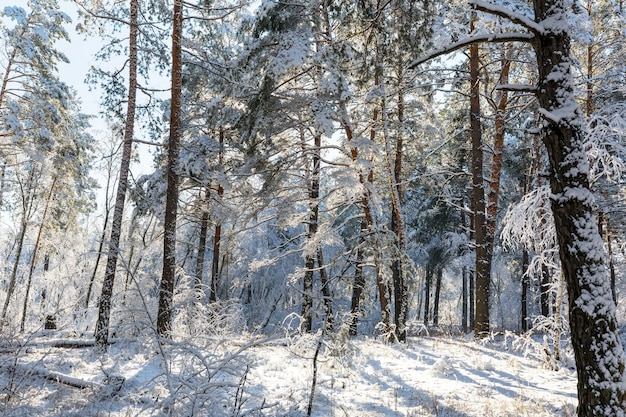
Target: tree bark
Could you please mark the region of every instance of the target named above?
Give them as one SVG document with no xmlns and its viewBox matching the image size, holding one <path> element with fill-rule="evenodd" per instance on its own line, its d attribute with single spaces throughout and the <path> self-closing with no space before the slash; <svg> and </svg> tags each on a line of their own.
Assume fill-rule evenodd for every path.
<svg viewBox="0 0 626 417">
<path fill-rule="evenodd" d="M 157 332 L 161 337 L 170 337 L 173 297 L 176 275 L 176 240 L 179 185 L 178 162 L 179 158 L 181 134 L 182 77 L 182 40 L 183 0 L 174 0 L 172 39 L 171 101 L 170 106 L 170 126 L 168 146 L 166 203 L 164 221 L 163 268 L 159 291 L 159 303 L 157 321 Z"/>
<path fill-rule="evenodd" d="M 439 325 L 439 306 L 441 289 L 442 279 L 442 267 L 437 268 L 437 273 L 435 286 L 435 290 L 433 308 L 433 324 L 435 327 Z"/>
<path fill-rule="evenodd" d="M 508 92 L 505 90 L 499 90 L 496 97 L 494 129 L 494 136 L 492 160 L 490 178 L 488 186 L 485 223 L 484 248 L 483 254 L 484 258 L 481 263 L 481 273 L 486 276 L 482 281 L 487 290 L 486 294 L 481 289 L 481 296 L 486 298 L 487 322 L 487 326 L 483 325 L 483 332 L 489 330 L 488 320 L 489 322 L 489 288 L 496 232 L 500 185 L 505 132 L 505 117 L 507 112 L 508 100 Z M 507 48 L 503 46 L 502 52 L 500 73 L 498 84 L 505 85 L 509 83 L 509 76 L 511 60 L 507 58 Z M 477 263 L 478 261 L 478 255 L 479 251 L 477 251 Z"/>
<path fill-rule="evenodd" d="M 349 332 L 350 336 L 356 336 L 358 328 L 358 317 L 360 310 L 360 304 L 365 284 L 363 273 L 363 246 L 365 242 L 364 236 L 367 230 L 367 223 L 365 219 L 361 219 L 360 226 L 359 239 L 357 245 L 356 258 L 354 261 L 354 276 L 351 300 L 351 306 L 349 324 Z"/>
<path fill-rule="evenodd" d="M 462 312 L 461 316 L 462 328 L 463 333 L 467 333 L 468 329 L 468 275 L 467 266 L 463 266 L 462 269 L 462 307 L 461 305 Z"/>
<path fill-rule="evenodd" d="M 610 221 L 608 217 L 606 217 L 606 235 L 607 253 L 609 266 L 610 280 L 611 289 L 613 301 L 617 306 L 616 276 L 615 267 L 613 258 L 612 241 L 611 226 Z"/>
<path fill-rule="evenodd" d="M 529 281 L 529 277 L 527 273 L 529 262 L 529 258 L 527 249 L 523 249 L 522 254 L 522 274 L 521 283 L 522 287 L 521 294 L 521 327 L 522 333 L 528 332 L 528 297 Z"/>
<path fill-rule="evenodd" d="M 479 87 L 479 65 L 478 44 L 472 44 L 469 51 L 470 57 L 469 63 L 470 75 L 470 127 L 472 143 L 472 205 L 475 243 L 476 263 L 476 293 L 474 330 L 476 339 L 488 336 L 490 322 L 489 311 L 490 262 L 487 251 L 486 236 L 485 196 L 483 174 L 483 155 Z M 473 18 L 470 22 L 470 31 L 474 30 Z"/>
<path fill-rule="evenodd" d="M 220 280 L 220 252 L 222 233 L 222 225 L 223 224 L 219 223 L 215 225 L 214 231 L 212 263 L 210 293 L 210 301 L 213 302 L 217 301 L 218 284 Z M 220 186 L 218 186 L 218 195 L 222 196 L 223 192 L 223 188 Z"/>
<path fill-rule="evenodd" d="M 301 310 L 302 323 L 301 327 L 304 332 L 310 333 L 312 330 L 313 304 L 313 269 L 315 265 L 315 256 L 311 254 L 305 257 L 305 268 L 303 280 L 303 288 Z"/>
<path fill-rule="evenodd" d="M 427 266 L 426 272 L 425 283 L 424 309 L 424 313 L 423 320 L 424 326 L 428 327 L 430 318 L 429 316 L 430 312 L 430 293 L 433 271 L 431 266 Z"/>
<path fill-rule="evenodd" d="M 594 64 L 594 58 L 593 43 L 589 43 L 586 48 L 586 104 L 586 115 L 589 116 L 593 114 L 595 101 L 594 98 L 594 88 L 593 84 Z M 585 9 L 585 11 L 591 21 L 593 9 L 593 0 L 588 0 Z"/>
<path fill-rule="evenodd" d="M 606 255 L 593 213 L 594 198 L 590 190 L 581 111 L 575 99 L 569 59 L 570 39 L 565 29 L 565 3 L 561 0 L 534 0 L 536 21 L 541 23 L 542 31 L 536 33 L 534 44 L 539 72 L 538 85 L 538 98 L 543 118 L 542 138 L 547 150 L 550 167 L 551 206 L 554 219 L 562 269 L 568 290 L 570 326 L 578 377 L 578 416 L 583 417 L 594 416 L 623 415 L 626 408 L 626 386 L 624 380 L 626 358 L 617 330 L 617 323 L 607 268 Z"/>
<path fill-rule="evenodd" d="M 119 247 L 126 193 L 128 185 L 128 176 L 132 151 L 136 105 L 137 79 L 137 46 L 138 24 L 138 0 L 130 0 L 129 56 L 129 85 L 127 111 L 125 123 L 122 156 L 120 167 L 120 172 L 110 236 L 107 261 L 99 304 L 99 311 L 95 331 L 96 346 L 100 350 L 105 350 L 108 342 L 110 314 L 113 290 L 119 253 Z"/>
<path fill-rule="evenodd" d="M 363 273 L 364 251 L 364 246 L 366 243 L 366 235 L 374 229 L 374 219 L 371 207 L 369 187 L 373 181 L 373 174 L 371 169 L 366 176 L 362 171 L 358 173 L 359 182 L 363 189 L 361 196 L 361 208 L 363 211 L 363 217 L 361 221 L 359 238 L 355 262 L 355 272 L 351 302 L 350 327 L 350 335 L 355 336 L 357 333 L 358 317 L 362 295 L 365 285 L 365 281 Z M 389 305 L 386 286 L 382 281 L 382 277 L 377 273 L 376 281 L 383 319 L 390 316 L 389 309 Z M 353 144 L 353 131 L 351 122 L 344 102 L 339 103 L 342 116 L 342 124 L 348 143 Z M 376 135 L 376 131 L 375 127 L 378 120 L 378 108 L 374 108 L 372 118 L 372 127 L 370 130 L 370 140 L 374 140 Z M 352 164 L 356 162 L 359 156 L 357 148 L 353 146 L 350 148 Z M 383 320 L 384 326 L 389 330 L 389 323 Z"/>
<path fill-rule="evenodd" d="M 402 259 L 405 249 L 404 224 L 401 211 L 402 203 L 402 189 L 401 185 L 402 177 L 403 149 L 404 98 L 402 66 L 400 64 L 397 72 L 398 84 L 398 102 L 397 106 L 398 128 L 395 149 L 395 155 L 393 163 L 393 170 L 391 170 L 391 161 L 389 161 L 390 171 L 392 203 L 391 224 L 391 231 L 396 235 L 397 243 L 397 253 L 391 265 L 394 290 L 394 320 L 396 328 L 396 336 L 399 342 L 406 342 L 406 321 L 408 313 L 408 290 L 403 271 Z"/>
<path fill-rule="evenodd" d="M 541 314 L 546 318 L 550 316 L 550 293 L 552 282 L 549 269 L 547 265 L 542 265 L 540 275 L 540 302 Z"/>
<path fill-rule="evenodd" d="M 395 336 L 392 332 L 391 322 L 390 297 L 389 298 L 390 289 L 388 283 L 384 280 L 380 270 L 379 260 L 376 260 L 376 281 L 381 311 L 381 330 L 383 335 L 385 335 L 387 342 L 391 342 Z M 374 76 L 374 85 L 378 88 L 383 91 L 379 110 L 375 108 L 373 114 L 373 122 L 370 131 L 370 140 L 374 142 L 376 135 L 376 127 L 378 116 L 378 110 L 381 114 L 382 126 L 384 130 L 385 140 L 386 145 L 389 143 L 386 128 L 386 109 L 384 95 L 384 85 L 382 82 L 381 44 L 381 39 L 376 46 L 376 52 Z M 368 176 L 368 184 L 373 183 L 374 171 L 370 169 Z M 371 226 L 368 230 L 372 231 Z M 391 191 L 395 194 L 395 190 Z"/>
<path fill-rule="evenodd" d="M 313 149 L 307 150 L 312 153 L 311 162 L 311 169 L 307 170 L 309 174 L 308 184 L 309 212 L 307 238 L 307 242 L 313 242 L 318 231 L 319 221 L 319 196 L 321 161 L 321 134 L 317 133 L 314 137 Z M 313 249 L 309 249 L 309 253 L 305 257 L 305 270 L 303 280 L 303 289 L 302 308 L 301 312 L 303 320 L 303 330 L 309 333 L 312 329 L 313 305 L 313 278 L 316 258 L 320 248 L 319 246 Z"/>
<path fill-rule="evenodd" d="M 473 329 L 475 324 L 475 288 L 474 271 L 469 269 L 468 274 L 468 284 L 469 290 L 468 288 L 469 298 L 469 327 Z"/>
<path fill-rule="evenodd" d="M 2 209 L 4 201 L 4 194 L 6 183 L 6 162 L 3 158 L 2 162 L 2 166 L 0 169 L 0 209 Z"/>
<path fill-rule="evenodd" d="M 194 288 L 196 292 L 196 296 L 200 296 L 203 292 L 202 286 L 203 280 L 204 264 L 208 231 L 209 212 L 207 207 L 209 203 L 209 192 L 207 187 L 203 203 L 204 207 L 202 210 L 202 214 L 200 222 L 199 240 L 197 252 L 195 273 Z"/>
<path fill-rule="evenodd" d="M 221 219 L 218 219 L 214 229 L 213 250 L 211 276 L 210 297 L 210 301 L 213 302 L 217 301 L 218 284 L 220 280 L 220 253 L 222 234 L 222 228 Z M 220 129 L 219 136 L 219 140 L 218 161 L 221 171 L 223 167 L 224 129 Z M 217 188 L 217 193 L 218 199 L 222 198 L 224 193 L 224 189 L 221 183 L 218 183 Z"/>
<path fill-rule="evenodd" d="M 563 298 L 563 277 L 561 273 L 558 282 L 558 287 L 556 296 L 553 331 L 554 345 L 554 356 L 556 362 L 561 360 L 560 354 L 561 334 L 561 328 L 560 323 L 561 319 Z"/>
<path fill-rule="evenodd" d="M 333 331 L 334 327 L 334 321 L 332 303 L 332 294 L 330 288 L 330 283 L 327 274 L 323 256 L 323 251 L 321 247 L 318 247 L 317 260 L 321 284 L 321 289 L 323 300 L 325 315 L 325 331 L 329 332 Z"/>
</svg>

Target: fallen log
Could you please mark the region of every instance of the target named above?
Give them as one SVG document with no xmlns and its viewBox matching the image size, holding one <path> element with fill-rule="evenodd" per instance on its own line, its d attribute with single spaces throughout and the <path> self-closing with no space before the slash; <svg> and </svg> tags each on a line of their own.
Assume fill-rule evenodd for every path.
<svg viewBox="0 0 626 417">
<path fill-rule="evenodd" d="M 15 364 L 11 366 L 4 366 L 2 367 L 4 371 L 9 371 L 18 372 L 24 375 L 30 375 L 42 377 L 42 378 L 62 384 L 80 389 L 91 389 L 100 387 L 100 384 L 52 371 L 40 366 L 29 365 L 25 364 Z"/>
</svg>

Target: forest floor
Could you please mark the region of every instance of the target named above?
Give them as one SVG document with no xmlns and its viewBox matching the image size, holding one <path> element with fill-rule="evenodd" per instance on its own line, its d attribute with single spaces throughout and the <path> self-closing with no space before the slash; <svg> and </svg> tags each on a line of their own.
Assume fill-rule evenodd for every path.
<svg viewBox="0 0 626 417">
<path fill-rule="evenodd" d="M 320 340 L 319 335 L 262 339 L 251 335 L 205 338 L 196 337 L 193 341 L 157 343 L 146 338 L 116 341 L 105 354 L 98 353 L 88 341 L 66 334 L 51 333 L 24 340 L 0 341 L 0 416 L 61 416 L 65 417 L 118 416 L 306 416 L 310 403 L 312 416 L 360 417 L 365 416 L 499 416 L 574 416 L 576 404 L 576 376 L 569 349 L 563 351 L 564 360 L 554 366 L 547 358 L 546 347 L 540 338 L 531 339 L 505 334 L 478 342 L 469 337 L 413 337 L 405 344 L 386 344 L 370 338 Z M 311 404 L 312 381 L 317 381 Z"/>
</svg>

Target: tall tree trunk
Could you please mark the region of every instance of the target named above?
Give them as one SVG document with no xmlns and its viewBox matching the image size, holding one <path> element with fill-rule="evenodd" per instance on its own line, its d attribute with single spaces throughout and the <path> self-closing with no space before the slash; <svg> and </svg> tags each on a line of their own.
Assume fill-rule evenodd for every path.
<svg viewBox="0 0 626 417">
<path fill-rule="evenodd" d="M 132 151 L 136 103 L 137 81 L 137 46 L 138 24 L 138 0 L 130 0 L 129 54 L 129 85 L 127 111 L 125 123 L 122 156 L 119 179 L 117 190 L 110 238 L 108 248 L 108 256 L 99 304 L 99 311 L 95 331 L 96 345 L 100 351 L 105 349 L 108 342 L 110 314 L 113 290 L 119 253 L 119 247 L 126 193 L 128 186 L 128 176 Z"/>
<path fill-rule="evenodd" d="M 433 324 L 435 327 L 439 325 L 439 309 L 440 297 L 442 281 L 442 267 L 438 267 L 436 273 L 437 273 L 435 286 L 435 290 L 433 308 Z"/>
<path fill-rule="evenodd" d="M 522 274 L 521 283 L 522 287 L 521 294 L 521 327 L 522 333 L 528 332 L 528 298 L 529 280 L 529 276 L 527 273 L 529 262 L 529 257 L 527 249 L 523 249 L 522 254 Z"/>
<path fill-rule="evenodd" d="M 594 58 L 593 43 L 589 43 L 586 49 L 586 115 L 589 116 L 593 114 L 595 101 L 594 96 L 593 82 L 594 68 Z M 585 11 L 591 20 L 593 9 L 593 0 L 588 0 L 585 9 Z"/>
<path fill-rule="evenodd" d="M 470 320 L 470 308 L 470 304 L 473 304 L 473 295 L 469 295 L 471 290 L 473 293 L 473 286 L 470 286 L 470 270 L 467 265 L 463 265 L 462 270 L 462 328 L 464 333 L 468 333 L 473 327 L 473 321 Z M 473 229 L 473 216 L 470 216 L 469 223 L 469 227 L 467 224 L 466 213 L 464 209 L 460 209 L 460 221 L 462 230 L 468 232 L 469 241 L 471 241 L 473 236 L 472 227 Z M 464 201 L 461 206 L 465 205 Z M 460 165 L 463 165 L 462 160 Z"/>
<path fill-rule="evenodd" d="M 544 264 L 541 268 L 540 277 L 540 300 L 541 314 L 546 318 L 550 316 L 550 294 L 552 285 L 552 281 L 550 273 L 548 266 Z"/>
<path fill-rule="evenodd" d="M 538 99 L 543 120 L 542 138 L 547 150 L 550 167 L 551 206 L 553 214 L 563 274 L 568 288 L 571 337 L 576 361 L 578 378 L 578 416 L 583 417 L 594 416 L 623 415 L 626 408 L 626 385 L 624 379 L 626 359 L 617 330 L 617 323 L 607 268 L 606 255 L 593 213 L 594 198 L 590 190 L 581 111 L 576 102 L 570 71 L 570 39 L 567 31 L 565 5 L 562 0 L 534 0 L 536 21 L 540 22 L 542 30 L 535 33 L 535 48 L 539 73 L 538 86 Z"/>
<path fill-rule="evenodd" d="M 319 197 L 321 158 L 321 134 L 317 133 L 314 137 L 314 141 L 313 148 L 305 148 L 305 151 L 311 154 L 311 166 L 305 171 L 308 179 L 307 186 L 307 191 L 309 202 L 309 209 L 307 239 L 309 245 L 315 240 L 315 236 L 318 230 L 319 214 Z M 301 314 L 303 322 L 302 327 L 304 331 L 309 332 L 312 330 L 313 307 L 313 278 L 316 259 L 319 247 L 313 248 L 309 248 L 305 258 L 305 269 L 303 279 L 303 289 L 301 310 Z M 304 134 L 302 134 L 302 140 L 304 144 Z"/>
<path fill-rule="evenodd" d="M 349 332 L 350 336 L 357 336 L 357 331 L 358 317 L 360 310 L 360 304 L 365 284 L 365 280 L 363 274 L 363 247 L 365 243 L 364 237 L 367 230 L 367 223 L 365 219 L 361 219 L 360 226 L 359 239 L 357 245 L 356 258 L 354 261 L 354 269 L 355 269 L 352 289 L 350 317 L 349 322 Z"/>
<path fill-rule="evenodd" d="M 528 315 L 528 303 L 529 301 L 528 296 L 530 288 L 530 275 L 528 270 L 530 261 L 528 249 L 523 246 L 522 251 L 521 269 L 522 267 L 521 284 L 522 288 L 521 301 L 521 329 L 523 334 L 529 330 L 530 318 Z M 522 190 L 523 195 L 526 195 L 531 187 L 534 175 L 534 169 L 535 163 L 532 163 L 529 171 L 525 172 L 522 186 L 523 192 Z M 537 161 L 539 157 L 532 158 Z"/>
<path fill-rule="evenodd" d="M 43 232 L 47 219 L 47 215 L 52 198 L 57 178 L 54 177 L 47 197 L 42 216 L 31 258 L 31 262 L 28 276 L 22 311 L 22 315 L 20 325 L 20 332 L 24 332 L 29 295 L 37 257 L 37 253 L 39 248 Z"/>
<path fill-rule="evenodd" d="M 612 296 L 615 304 L 617 305 L 616 279 L 615 267 L 613 257 L 612 242 L 611 226 L 610 221 L 607 216 L 605 221 L 606 225 L 606 235 L 607 253 L 609 265 L 610 280 Z"/>
<path fill-rule="evenodd" d="M 203 204 L 205 206 L 202 210 L 202 214 L 200 222 L 199 240 L 197 252 L 195 273 L 194 288 L 197 297 L 203 293 L 202 286 L 203 280 L 204 264 L 208 231 L 209 215 L 208 207 L 209 201 L 209 190 L 207 186 L 205 193 Z"/>
<path fill-rule="evenodd" d="M 363 217 L 361 221 L 355 263 L 355 271 L 351 301 L 350 327 L 350 335 L 355 336 L 357 332 L 358 316 L 360 308 L 360 303 L 365 285 L 365 281 L 363 273 L 364 253 L 364 247 L 366 243 L 366 235 L 374 229 L 374 219 L 371 207 L 371 198 L 369 188 L 373 180 L 373 173 L 371 171 L 366 175 L 362 172 L 358 173 L 359 182 L 363 190 L 361 197 L 361 208 L 363 211 Z M 348 143 L 352 144 L 354 138 L 352 124 L 344 101 L 339 103 L 342 116 L 341 121 Z M 378 118 L 378 108 L 374 108 L 372 117 L 373 121 L 370 131 L 370 140 L 374 141 L 376 134 L 375 126 Z M 352 145 L 350 149 L 352 163 L 354 164 L 359 157 L 358 149 Z M 381 306 L 384 305 L 388 297 L 384 293 L 381 301 Z M 379 284 L 380 278 L 377 273 L 377 287 L 381 296 Z M 388 301 L 386 304 L 388 309 Z"/>
<path fill-rule="evenodd" d="M 415 319 L 418 320 L 423 317 L 421 316 L 422 312 L 422 307 L 424 296 L 422 289 L 424 284 L 425 277 L 424 274 L 425 270 L 421 267 L 416 277 L 417 279 L 415 283 L 415 287 L 417 288 L 415 299 L 415 307 L 416 315 Z"/>
<path fill-rule="evenodd" d="M 168 147 L 166 203 L 164 221 L 163 266 L 159 292 L 159 303 L 157 321 L 157 331 L 160 336 L 170 337 L 173 296 L 176 276 L 176 239 L 179 186 L 178 165 L 181 135 L 182 75 L 182 40 L 183 0 L 174 0 L 172 39 L 171 103 L 170 108 L 170 126 Z"/>
<path fill-rule="evenodd" d="M 475 243 L 476 263 L 476 294 L 474 331 L 476 339 L 488 336 L 490 323 L 489 314 L 490 265 L 488 258 L 486 240 L 485 195 L 483 176 L 483 155 L 479 87 L 479 57 L 477 44 L 472 44 L 469 51 L 470 57 L 469 63 L 470 75 L 470 125 L 472 144 L 472 205 Z M 474 31 L 474 16 L 470 21 L 470 31 Z"/>
<path fill-rule="evenodd" d="M 218 285 L 220 281 L 220 251 L 222 235 L 222 223 L 215 224 L 213 244 L 212 267 L 211 281 L 210 296 L 210 301 L 214 302 L 217 301 Z M 218 188 L 218 195 L 223 194 L 223 189 L 220 185 Z"/>
<path fill-rule="evenodd" d="M 376 262 L 376 280 L 381 311 L 382 334 L 386 336 L 386 341 L 391 342 L 395 336 L 395 332 L 392 335 L 391 317 L 390 296 L 389 298 L 390 289 L 388 284 L 382 275 L 378 259 Z M 374 72 L 374 85 L 382 91 L 380 103 L 381 119 L 386 148 L 389 145 L 387 127 L 385 98 L 382 63 L 381 57 L 382 39 L 378 39 L 376 47 L 376 60 Z M 374 142 L 376 135 L 376 127 L 378 116 L 375 109 L 372 126 L 370 130 L 370 140 Z M 368 183 L 373 183 L 373 169 L 368 172 Z M 391 191 L 395 195 L 395 189 Z"/>
<path fill-rule="evenodd" d="M 317 258 L 317 262 L 320 276 L 321 284 L 321 289 L 323 300 L 325 315 L 325 332 L 331 332 L 334 328 L 334 321 L 332 305 L 332 295 L 330 289 L 330 283 L 327 275 L 326 268 L 324 261 L 322 248 L 318 246 Z"/>
<path fill-rule="evenodd" d="M 301 329 L 305 332 L 310 333 L 312 330 L 313 306 L 313 269 L 315 265 L 315 256 L 311 254 L 305 257 L 305 270 L 303 280 L 303 289 L 301 309 L 301 314 L 302 320 Z"/>
<path fill-rule="evenodd" d="M 475 325 L 475 286 L 474 271 L 470 269 L 468 272 L 468 282 L 469 290 L 468 288 L 469 298 L 469 327 L 473 329 Z"/>
<path fill-rule="evenodd" d="M 324 267 L 320 260 L 322 251 L 320 244 L 315 241 L 319 226 L 319 200 L 321 165 L 321 132 L 317 127 L 313 127 L 314 133 L 314 143 L 312 148 L 305 149 L 305 154 L 311 154 L 311 167 L 307 171 L 307 183 L 309 202 L 309 209 L 307 239 L 307 245 L 315 245 L 315 247 L 309 247 L 305 259 L 305 271 L 303 279 L 302 314 L 304 331 L 308 332 L 312 331 L 313 305 L 313 278 L 316 258 L 320 269 L 320 277 L 325 279 L 325 272 L 321 272 Z M 313 14 L 313 24 L 315 29 L 320 35 L 316 41 L 316 52 L 320 53 L 320 47 L 323 43 L 332 42 L 331 30 L 326 2 L 323 0 L 318 3 L 318 13 Z M 316 88 L 321 89 L 323 70 L 319 65 L 316 69 Z M 322 282 L 322 287 L 326 286 Z M 326 300 L 324 304 L 326 309 Z"/>
<path fill-rule="evenodd" d="M 220 250 L 222 234 L 222 228 L 221 219 L 218 219 L 214 229 L 213 250 L 211 276 L 210 297 L 210 301 L 213 302 L 217 301 L 218 284 L 220 280 Z M 219 139 L 218 162 L 221 170 L 223 168 L 223 159 L 224 137 L 224 130 L 220 128 Z M 217 187 L 217 193 L 218 199 L 222 198 L 225 190 L 220 182 Z"/>
<path fill-rule="evenodd" d="M 556 296 L 553 331 L 554 345 L 554 358 L 556 362 L 561 360 L 560 354 L 561 334 L 562 331 L 560 323 L 561 319 L 563 299 L 563 276 L 561 273 L 558 282 L 558 287 Z"/>
<path fill-rule="evenodd" d="M 357 333 L 358 317 L 365 284 L 363 272 L 363 266 L 365 253 L 364 248 L 366 241 L 366 235 L 374 230 L 374 218 L 372 213 L 370 187 L 373 180 L 373 171 L 366 172 L 359 172 L 358 175 L 360 184 L 363 190 L 361 197 L 361 208 L 363 212 L 363 218 L 360 225 L 360 231 L 354 263 L 355 269 L 351 301 L 351 307 L 349 323 L 349 334 L 354 337 Z M 384 334 L 390 334 L 390 317 L 388 291 L 387 285 L 383 282 L 378 265 L 376 265 L 377 286 L 381 307 Z M 354 133 L 352 122 L 345 101 L 339 100 L 339 107 L 341 118 L 341 124 L 346 135 L 346 139 L 350 146 L 351 160 L 354 165 L 359 156 L 357 147 L 353 145 Z M 319 4 L 323 25 L 321 29 L 327 42 L 333 43 L 333 35 L 328 10 L 329 2 L 325 0 L 320 0 Z M 375 106 L 373 110 L 373 120 L 369 138 L 374 141 L 376 134 L 376 127 L 379 109 Z M 379 85 L 379 71 L 377 67 L 375 84 Z"/>
<path fill-rule="evenodd" d="M 428 327 L 430 318 L 429 313 L 430 315 L 430 293 L 432 281 L 433 272 L 433 268 L 431 266 L 427 266 L 426 273 L 425 282 L 424 287 L 425 285 L 424 308 L 424 313 L 423 320 L 424 326 Z"/>
<path fill-rule="evenodd" d="M 0 208 L 1 210 L 3 205 L 4 199 L 4 194 L 6 183 L 6 161 L 2 159 L 2 166 L 0 169 Z"/>
<path fill-rule="evenodd" d="M 402 179 L 403 148 L 404 110 L 404 103 L 403 74 L 401 63 L 397 72 L 398 86 L 398 102 L 397 106 L 398 128 L 395 149 L 395 156 L 393 162 L 393 169 L 391 169 L 391 157 L 388 153 L 390 173 L 391 192 L 392 198 L 391 231 L 396 235 L 397 243 L 397 253 L 393 260 L 391 265 L 394 290 L 394 320 L 396 328 L 396 336 L 398 341 L 402 342 L 406 341 L 406 320 L 408 312 L 408 289 L 403 272 L 402 259 L 405 249 L 404 224 L 401 211 L 402 203 L 402 189 L 401 185 Z M 388 148 L 390 148 L 388 141 L 386 141 Z"/>
<path fill-rule="evenodd" d="M 461 316 L 462 328 L 463 333 L 468 333 L 468 293 L 467 295 L 468 289 L 468 275 L 467 266 L 462 266 L 462 294 L 461 296 L 462 300 L 462 304 L 461 308 L 462 312 Z"/>
<path fill-rule="evenodd" d="M 484 248 L 483 254 L 484 258 L 481 263 L 481 271 L 488 277 L 484 281 L 488 291 L 490 279 L 496 232 L 497 213 L 499 201 L 499 195 L 505 132 L 505 119 L 507 111 L 508 101 L 508 92 L 505 90 L 499 90 L 497 94 L 495 105 L 494 138 L 490 178 L 488 186 L 485 225 Z M 511 63 L 507 56 L 507 51 L 505 46 L 502 51 L 500 75 L 498 82 L 501 86 L 509 83 L 509 75 Z M 486 297 L 487 303 L 487 315 L 486 320 L 489 321 L 488 311 L 489 307 L 489 293 L 484 294 L 481 290 L 482 297 Z M 483 329 L 483 331 L 489 331 L 488 323 Z"/>
</svg>

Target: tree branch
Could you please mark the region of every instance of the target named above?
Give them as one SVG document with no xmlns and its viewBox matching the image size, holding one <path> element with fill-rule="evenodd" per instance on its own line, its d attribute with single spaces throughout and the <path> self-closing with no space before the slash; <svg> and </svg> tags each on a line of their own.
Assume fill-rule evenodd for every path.
<svg viewBox="0 0 626 417">
<path fill-rule="evenodd" d="M 493 34 L 480 34 L 474 35 L 452 44 L 440 49 L 434 51 L 427 55 L 421 57 L 412 62 L 408 67 L 408 69 L 413 69 L 427 61 L 431 60 L 437 57 L 465 48 L 472 44 L 481 43 L 521 42 L 530 43 L 534 38 L 534 34 L 530 33 L 514 32 L 509 33 Z"/>
<path fill-rule="evenodd" d="M 495 89 L 501 91 L 524 92 L 536 93 L 538 89 L 537 88 L 537 87 L 532 85 L 510 84 L 500 84 L 495 87 Z"/>
<path fill-rule="evenodd" d="M 480 0 L 469 0 L 470 7 L 483 12 L 501 17 L 510 21 L 513 23 L 521 25 L 533 33 L 544 33 L 543 27 L 536 22 L 526 16 L 512 11 L 503 7 Z"/>
<path fill-rule="evenodd" d="M 98 387 L 99 384 L 56 372 L 46 369 L 41 366 L 31 366 L 24 364 L 15 364 L 15 368 L 13 370 L 7 366 L 2 367 L 3 372 L 9 372 L 13 371 L 25 375 L 35 375 L 45 379 L 69 386 L 81 389 L 92 389 Z"/>
</svg>

